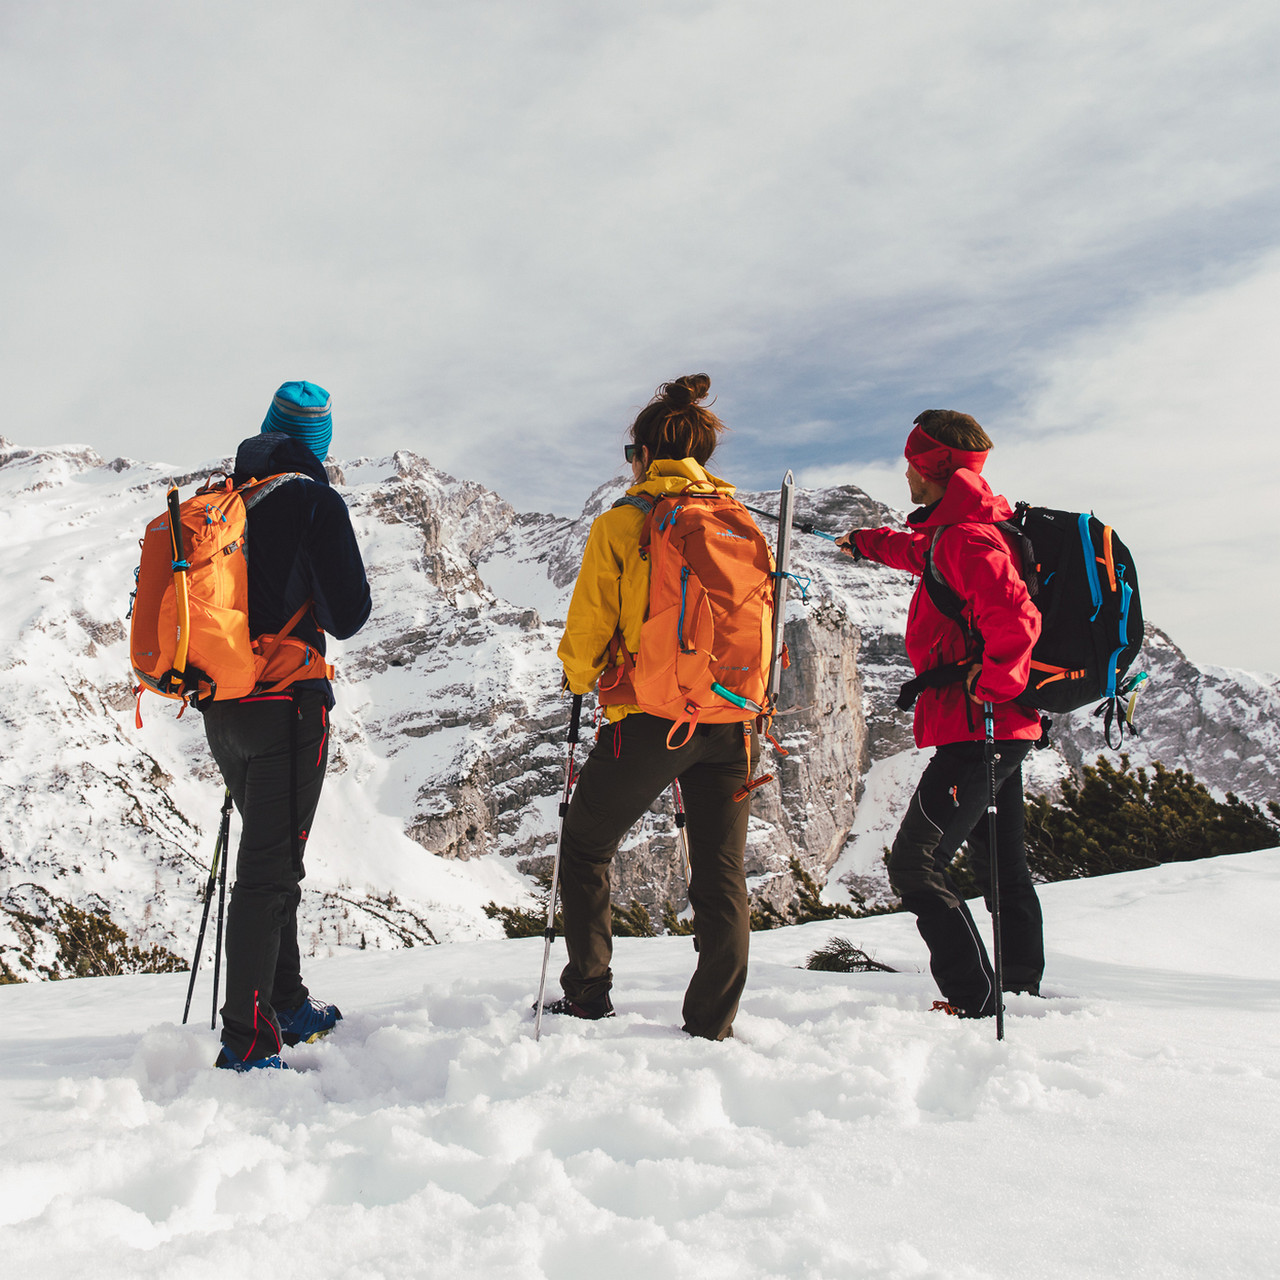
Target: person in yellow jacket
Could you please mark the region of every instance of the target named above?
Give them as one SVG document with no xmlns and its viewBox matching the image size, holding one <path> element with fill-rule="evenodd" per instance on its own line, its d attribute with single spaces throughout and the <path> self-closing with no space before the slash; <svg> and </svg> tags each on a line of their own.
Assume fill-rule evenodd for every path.
<svg viewBox="0 0 1280 1280">
<path fill-rule="evenodd" d="M 610 865 L 623 836 L 677 778 L 686 808 L 691 873 L 689 895 L 699 958 L 683 1004 L 684 1031 L 714 1041 L 729 1037 L 747 975 L 749 912 L 744 863 L 750 799 L 733 799 L 754 768 L 759 748 L 751 722 L 699 724 L 680 747 L 668 748 L 672 721 L 644 713 L 616 690 L 627 688 L 614 636 L 619 634 L 629 653 L 637 653 L 649 596 L 649 566 L 639 547 L 645 512 L 625 502 L 604 512 L 592 524 L 558 653 L 570 691 L 582 695 L 598 685 L 616 692 L 603 700 L 607 719 L 576 783 L 564 824 L 561 848 L 561 898 L 568 962 L 560 976 L 564 997 L 547 1005 L 545 1011 L 592 1019 L 612 1016 Z M 725 426 L 703 403 L 709 392 L 710 378 L 701 373 L 666 382 L 633 422 L 625 452 L 636 481 L 628 495 L 662 495 L 701 481 L 730 496 L 735 489 L 704 469 Z"/>
</svg>

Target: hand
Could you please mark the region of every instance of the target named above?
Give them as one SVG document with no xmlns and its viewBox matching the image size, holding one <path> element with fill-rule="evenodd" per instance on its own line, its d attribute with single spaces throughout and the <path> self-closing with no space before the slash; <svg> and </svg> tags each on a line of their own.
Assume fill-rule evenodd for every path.
<svg viewBox="0 0 1280 1280">
<path fill-rule="evenodd" d="M 969 698 L 976 704 L 981 705 L 987 700 L 975 693 L 975 684 L 982 671 L 981 663 L 976 663 L 968 667 L 964 679 L 964 685 Z"/>
<path fill-rule="evenodd" d="M 845 554 L 856 561 L 866 558 L 857 546 L 854 537 L 856 530 L 851 530 L 836 541 L 836 546 Z"/>
</svg>

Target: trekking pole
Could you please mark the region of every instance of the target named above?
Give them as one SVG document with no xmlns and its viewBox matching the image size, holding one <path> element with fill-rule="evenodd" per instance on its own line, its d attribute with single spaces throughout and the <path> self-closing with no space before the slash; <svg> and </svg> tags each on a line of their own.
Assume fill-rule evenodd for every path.
<svg viewBox="0 0 1280 1280">
<path fill-rule="evenodd" d="M 539 1041 L 545 990 L 545 985 L 551 945 L 555 938 L 555 911 L 564 828 L 572 787 L 575 779 L 574 768 L 575 751 L 579 736 L 582 695 L 574 694 L 572 701 L 568 738 L 569 750 L 566 764 L 564 790 L 559 808 L 560 824 L 549 897 L 546 925 L 544 929 L 544 949 L 536 1008 L 535 1029 L 535 1041 Z"/>
<path fill-rule="evenodd" d="M 187 1023 L 197 975 L 219 864 L 224 852 L 229 832 L 230 812 L 232 801 L 231 793 L 228 788 L 225 793 L 218 833 L 209 876 L 204 892 L 204 904 L 182 1019 L 183 1026 Z"/>
<path fill-rule="evenodd" d="M 686 887 L 687 896 L 691 897 L 691 862 L 687 830 L 687 817 L 684 809 L 681 790 L 678 779 L 673 779 L 671 788 L 674 810 L 674 817 Z M 696 933 L 692 934 L 694 951 L 700 950 L 697 935 Z"/>
<path fill-rule="evenodd" d="M 223 927 L 224 923 L 227 869 L 227 837 L 229 833 L 230 814 L 227 805 L 230 801 L 229 790 L 227 800 L 224 804 L 224 819 L 223 856 L 219 872 L 219 896 L 214 964 L 211 1021 L 211 1030 L 216 1030 L 217 1022 L 219 981 L 221 960 L 223 947 Z"/>
<path fill-rule="evenodd" d="M 687 891 L 691 884 L 691 864 L 686 825 L 686 816 L 683 804 L 681 791 L 678 779 L 673 779 L 671 787 L 674 809 L 674 817 Z"/>
<path fill-rule="evenodd" d="M 994 725 L 994 709 L 991 701 L 983 703 L 985 732 L 985 751 L 988 779 L 988 834 L 991 911 L 993 927 L 993 968 L 996 991 L 996 1040 L 1004 1040 L 1001 926 L 997 850 L 997 806 L 996 763 L 999 758 L 995 750 Z"/>
<path fill-rule="evenodd" d="M 838 542 L 838 537 L 816 528 L 812 523 L 793 522 L 792 527 L 803 533 L 819 537 L 832 542 Z M 780 515 L 753 507 L 743 503 L 743 507 L 754 514 L 762 516 L 775 522 L 780 522 Z"/>
</svg>

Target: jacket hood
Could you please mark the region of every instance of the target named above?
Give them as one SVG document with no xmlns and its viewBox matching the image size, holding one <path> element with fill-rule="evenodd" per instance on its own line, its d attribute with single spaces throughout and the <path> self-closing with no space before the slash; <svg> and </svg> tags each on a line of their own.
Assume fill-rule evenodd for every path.
<svg viewBox="0 0 1280 1280">
<path fill-rule="evenodd" d="M 736 491 L 736 487 L 711 474 L 692 458 L 678 459 L 659 459 L 650 464 L 645 480 L 628 488 L 627 494 L 659 495 L 682 491 L 692 482 L 712 485 L 718 494 L 731 498 Z"/>
<path fill-rule="evenodd" d="M 1003 496 L 994 494 L 982 477 L 964 467 L 952 473 L 943 496 L 933 506 L 920 509 L 907 518 L 909 523 L 915 529 L 933 528 L 964 523 L 994 524 L 1013 518 L 1013 509 Z"/>
<path fill-rule="evenodd" d="M 268 476 L 288 472 L 299 472 L 320 483 L 328 485 L 329 481 L 324 466 L 310 448 L 289 436 L 272 430 L 244 440 L 237 449 L 233 482 L 238 485 L 255 478 L 262 479 Z"/>
</svg>

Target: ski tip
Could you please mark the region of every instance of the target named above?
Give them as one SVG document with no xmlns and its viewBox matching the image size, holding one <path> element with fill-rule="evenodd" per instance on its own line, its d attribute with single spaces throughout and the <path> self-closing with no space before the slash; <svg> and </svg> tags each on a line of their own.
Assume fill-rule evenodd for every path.
<svg viewBox="0 0 1280 1280">
<path fill-rule="evenodd" d="M 782 483 L 783 487 L 794 487 L 794 478 L 792 470 L 788 469 L 783 478 Z"/>
</svg>

